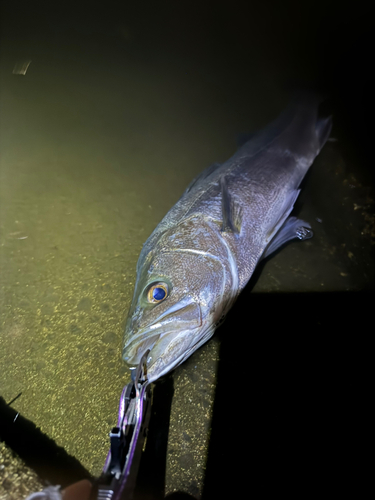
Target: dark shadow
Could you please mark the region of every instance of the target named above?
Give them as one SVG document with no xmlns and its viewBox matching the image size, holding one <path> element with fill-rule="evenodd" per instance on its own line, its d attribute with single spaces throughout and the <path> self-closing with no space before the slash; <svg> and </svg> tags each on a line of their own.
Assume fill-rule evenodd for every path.
<svg viewBox="0 0 375 500">
<path fill-rule="evenodd" d="M 145 451 L 142 456 L 137 479 L 137 485 L 134 494 L 134 500 L 158 500 L 164 498 L 165 484 L 166 461 L 171 405 L 174 392 L 173 379 L 172 375 L 168 375 L 153 385 L 152 405 L 150 421 Z"/>
<path fill-rule="evenodd" d="M 287 492 L 288 497 L 299 498 L 311 493 L 318 495 L 323 491 L 336 495 L 341 492 L 353 497 L 358 490 L 367 432 L 366 422 L 370 407 L 367 385 L 370 379 L 370 340 L 372 336 L 374 293 L 346 293 L 250 294 L 250 290 L 244 290 L 219 332 L 221 339 L 220 359 L 207 466 L 202 500 L 217 498 L 242 498 L 245 492 L 261 491 L 264 497 Z"/>
<path fill-rule="evenodd" d="M 12 449 L 25 463 L 29 467 L 35 471 L 41 479 L 55 485 L 59 484 L 63 487 L 82 479 L 91 479 L 91 475 L 81 464 L 78 460 L 70 455 L 52 439 L 46 435 L 32 422 L 19 414 L 0 397 L 0 440 L 4 441 L 8 447 Z"/>
<path fill-rule="evenodd" d="M 360 9 L 356 12 L 351 12 L 350 16 L 338 16 L 335 12 L 321 20 L 321 31 L 318 41 L 317 49 L 318 53 L 320 81 L 321 85 L 332 98 L 334 120 L 332 136 L 339 140 L 340 148 L 348 162 L 352 167 L 356 176 L 361 182 L 374 185 L 375 174 L 372 145 L 375 129 L 374 117 L 375 109 L 375 100 L 373 91 L 375 80 L 371 69 L 368 64 L 375 42 L 373 21 L 367 9 Z"/>
</svg>

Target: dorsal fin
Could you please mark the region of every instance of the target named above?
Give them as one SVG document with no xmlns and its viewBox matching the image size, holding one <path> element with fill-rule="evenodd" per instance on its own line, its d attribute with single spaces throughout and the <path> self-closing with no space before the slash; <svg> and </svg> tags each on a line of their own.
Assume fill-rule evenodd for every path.
<svg viewBox="0 0 375 500">
<path fill-rule="evenodd" d="M 213 163 L 199 174 L 196 178 L 195 177 L 191 183 L 190 183 L 185 192 L 186 193 L 190 192 L 191 190 L 196 184 L 205 179 L 213 173 L 218 168 L 222 165 L 218 163 Z"/>
</svg>

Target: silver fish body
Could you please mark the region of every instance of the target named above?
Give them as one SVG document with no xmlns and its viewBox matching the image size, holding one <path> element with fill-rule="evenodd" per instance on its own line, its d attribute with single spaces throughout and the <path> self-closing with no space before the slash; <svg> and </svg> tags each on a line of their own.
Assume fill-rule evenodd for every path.
<svg viewBox="0 0 375 500">
<path fill-rule="evenodd" d="M 137 264 L 137 279 L 125 331 L 123 358 L 130 365 L 137 365 L 145 350 L 150 349 L 148 361 L 148 378 L 154 381 L 180 364 L 210 338 L 249 280 L 260 260 L 274 251 L 287 241 L 295 238 L 306 239 L 312 234 L 308 223 L 289 216 L 299 192 L 300 183 L 329 136 L 331 128 L 331 118 L 318 119 L 318 98 L 308 95 L 294 101 L 280 117 L 262 131 L 258 133 L 222 165 L 213 165 L 201 173 L 190 185 L 179 200 L 158 225 L 144 245 Z"/>
</svg>

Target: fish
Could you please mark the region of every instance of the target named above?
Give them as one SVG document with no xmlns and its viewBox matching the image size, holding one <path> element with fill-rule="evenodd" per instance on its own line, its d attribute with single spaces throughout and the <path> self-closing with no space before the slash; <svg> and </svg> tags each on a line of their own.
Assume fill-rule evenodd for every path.
<svg viewBox="0 0 375 500">
<path fill-rule="evenodd" d="M 210 338 L 221 323 L 250 279 L 260 261 L 272 254 L 291 239 L 305 240 L 312 237 L 311 224 L 290 215 L 299 194 L 302 180 L 329 137 L 333 118 L 319 116 L 320 97 L 306 92 L 293 99 L 284 111 L 267 127 L 253 135 L 232 157 L 222 164 L 215 163 L 207 168 L 192 181 L 180 198 L 157 226 L 143 246 L 137 263 L 135 288 L 126 323 L 122 356 L 129 367 L 136 366 L 148 349 L 147 376 L 151 383 L 177 367 Z"/>
</svg>

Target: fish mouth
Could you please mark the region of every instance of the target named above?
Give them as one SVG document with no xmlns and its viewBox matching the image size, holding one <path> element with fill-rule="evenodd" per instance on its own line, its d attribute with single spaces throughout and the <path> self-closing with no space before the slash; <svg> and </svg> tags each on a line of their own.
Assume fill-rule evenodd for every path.
<svg viewBox="0 0 375 500">
<path fill-rule="evenodd" d="M 163 352 L 162 349 L 167 349 L 170 344 L 177 338 L 184 338 L 183 346 L 186 346 L 187 342 L 186 337 L 194 338 L 196 330 L 202 326 L 202 311 L 199 303 L 186 299 L 171 307 L 154 322 L 146 328 L 134 333 L 130 335 L 123 348 L 123 359 L 129 365 L 137 365 L 147 349 L 153 351 L 150 355 L 154 360 L 155 350 Z M 132 329 L 131 322 L 127 327 L 130 333 Z M 157 349 L 152 350 L 156 344 Z"/>
<path fill-rule="evenodd" d="M 148 368 L 152 365 L 165 354 L 171 344 L 178 342 L 178 339 L 185 337 L 189 333 L 189 337 L 193 333 L 191 330 L 187 331 L 176 331 L 172 330 L 164 333 L 155 333 L 154 335 L 150 335 L 150 331 L 146 331 L 141 334 L 136 335 L 129 343 L 124 345 L 123 352 L 123 358 L 126 364 L 132 367 L 137 366 L 144 353 L 148 350 L 150 350 L 147 360 Z M 183 342 L 184 345 L 187 342 Z"/>
<path fill-rule="evenodd" d="M 208 329 L 197 328 L 194 330 L 188 330 L 172 331 L 162 334 L 156 334 L 139 341 L 140 334 L 127 345 L 123 348 L 123 358 L 126 363 L 131 369 L 138 365 L 139 361 L 145 352 L 150 349 L 147 361 L 147 377 L 151 383 L 174 369 L 182 363 L 196 350 L 211 337 L 215 329 L 212 324 Z M 146 335 L 145 331 L 142 335 Z"/>
<path fill-rule="evenodd" d="M 131 367 L 137 366 L 144 353 L 148 350 L 152 350 L 154 346 L 160 338 L 162 334 L 158 333 L 147 337 L 148 332 L 147 331 L 138 334 L 129 342 L 125 344 L 122 353 L 125 363 Z M 141 338 L 147 336 L 146 338 L 143 339 Z M 150 359 L 150 356 L 147 358 Z"/>
</svg>

